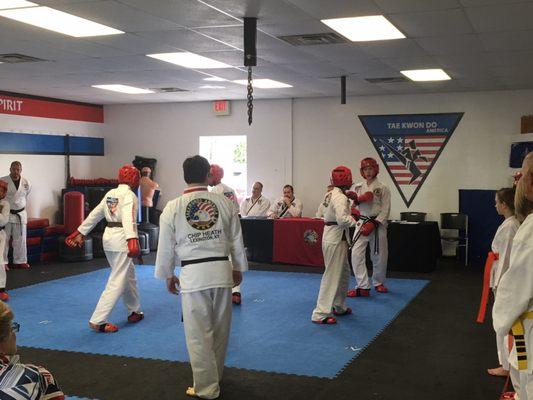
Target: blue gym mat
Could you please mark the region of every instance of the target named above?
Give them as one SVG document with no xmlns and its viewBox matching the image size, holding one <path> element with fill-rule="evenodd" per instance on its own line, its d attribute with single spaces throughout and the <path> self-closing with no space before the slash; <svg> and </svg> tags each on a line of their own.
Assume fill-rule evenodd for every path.
<svg viewBox="0 0 533 400">
<path fill-rule="evenodd" d="M 373 291 L 371 297 L 348 299 L 348 304 L 355 311 L 353 315 L 341 317 L 338 324 L 329 326 L 313 324 L 310 320 L 319 289 L 321 274 L 250 271 L 245 274 L 243 286 L 243 302 L 241 306 L 234 306 L 232 329 L 226 362 L 227 366 L 256 370 L 331 378 L 335 377 L 353 358 L 359 355 L 424 287 L 429 282 L 424 280 L 391 279 L 386 281 L 391 293 L 381 295 Z M 109 270 L 105 269 L 38 284 L 10 291 L 10 304 L 21 327 L 18 337 L 19 345 L 39 348 L 176 361 L 188 361 L 181 318 L 180 297 L 167 293 L 165 283 L 153 277 L 153 266 L 144 265 L 137 268 L 137 277 L 145 319 L 137 324 L 126 324 L 126 311 L 122 303 L 118 304 L 109 320 L 119 326 L 119 333 L 103 334 L 88 329 L 88 320 L 107 280 Z"/>
</svg>

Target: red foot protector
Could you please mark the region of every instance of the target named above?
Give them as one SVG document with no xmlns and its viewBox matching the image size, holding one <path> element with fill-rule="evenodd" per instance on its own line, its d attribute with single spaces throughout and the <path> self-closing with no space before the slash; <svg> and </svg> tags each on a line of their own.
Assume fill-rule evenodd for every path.
<svg viewBox="0 0 533 400">
<path fill-rule="evenodd" d="M 46 218 L 28 218 L 27 227 L 28 230 L 38 229 L 45 228 L 49 226 L 49 220 Z"/>
</svg>

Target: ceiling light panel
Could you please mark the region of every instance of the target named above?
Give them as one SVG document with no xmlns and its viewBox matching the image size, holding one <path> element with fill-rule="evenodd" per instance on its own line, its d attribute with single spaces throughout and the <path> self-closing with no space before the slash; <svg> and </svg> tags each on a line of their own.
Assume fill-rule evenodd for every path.
<svg viewBox="0 0 533 400">
<path fill-rule="evenodd" d="M 22 0 L 0 0 L 0 10 L 12 9 L 17 8 L 32 7 L 39 6 L 39 5 L 28 1 Z"/>
<path fill-rule="evenodd" d="M 399 30 L 382 15 L 371 16 L 328 19 L 320 20 L 325 24 L 348 39 L 354 42 L 358 42 L 384 40 L 400 39 L 406 37 Z"/>
<path fill-rule="evenodd" d="M 209 69 L 228 68 L 232 68 L 232 66 L 209 58 L 192 53 L 188 52 L 177 52 L 173 53 L 168 53 L 150 54 L 146 56 L 157 59 L 181 66 L 186 68 L 197 69 Z"/>
<path fill-rule="evenodd" d="M 253 80 L 252 84 L 254 88 L 268 89 L 281 88 L 289 88 L 294 86 L 288 84 L 269 79 L 253 79 Z M 243 85 L 247 85 L 248 84 L 248 80 L 235 80 L 232 82 Z"/>
<path fill-rule="evenodd" d="M 139 88 L 126 85 L 118 84 L 108 84 L 106 85 L 92 85 L 92 87 L 107 90 L 123 93 L 130 94 L 145 94 L 154 93 L 154 91 L 146 89 Z"/>
<path fill-rule="evenodd" d="M 95 22 L 47 7 L 31 7 L 29 8 L 21 8 L 5 10 L 0 10 L 0 16 L 1 16 L 49 30 L 75 37 L 87 37 L 120 34 L 124 32 Z"/>
<path fill-rule="evenodd" d="M 450 80 L 451 78 L 444 70 L 440 69 L 422 69 L 418 70 L 409 70 L 399 71 L 404 75 L 414 81 L 437 81 Z"/>
</svg>

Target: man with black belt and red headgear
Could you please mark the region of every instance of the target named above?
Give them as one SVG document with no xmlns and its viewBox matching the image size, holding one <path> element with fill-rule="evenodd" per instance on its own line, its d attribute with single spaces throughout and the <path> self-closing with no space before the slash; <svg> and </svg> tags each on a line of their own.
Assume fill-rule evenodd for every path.
<svg viewBox="0 0 533 400">
<path fill-rule="evenodd" d="M 248 269 L 240 223 L 237 212 L 231 200 L 207 190 L 210 166 L 205 158 L 198 155 L 186 159 L 183 164 L 184 178 L 187 185 L 183 195 L 167 203 L 160 218 L 160 231 L 155 272 L 157 278 L 166 279 L 168 291 L 174 294 L 182 293 L 182 307 L 185 336 L 193 374 L 193 386 L 186 390 L 186 395 L 207 399 L 219 398 L 225 357 L 230 331 L 232 311 L 231 302 L 231 287 L 239 284 L 242 279 L 241 272 Z M 182 264 L 179 278 L 174 275 L 175 264 Z"/>
<path fill-rule="evenodd" d="M 138 201 L 135 193 L 139 185 L 140 175 L 138 170 L 131 165 L 125 165 L 120 169 L 118 178 L 119 186 L 109 191 L 78 228 L 64 240 L 70 247 L 83 245 L 84 238 L 104 217 L 107 221 L 107 226 L 102 237 L 104 250 L 111 269 L 108 281 L 88 325 L 99 332 L 110 333 L 118 331 L 118 327 L 107 320 L 115 305 L 121 296 L 128 311 L 128 322 L 133 323 L 139 322 L 144 318 L 144 314 L 140 311 L 140 302 L 135 273 L 135 266 L 131 258 L 139 258 L 141 253 L 139 244 L 136 221 L 138 206 Z"/>
<path fill-rule="evenodd" d="M 325 270 L 322 278 L 316 307 L 312 315 L 312 322 L 320 324 L 336 324 L 336 316 L 344 316 L 352 313 L 351 309 L 345 305 L 346 294 L 349 284 L 350 273 L 347 256 L 348 252 L 348 244 L 349 228 L 356 226 L 356 221 L 351 214 L 350 200 L 346 197 L 345 192 L 352 184 L 352 177 L 351 170 L 344 166 L 338 166 L 331 172 L 331 182 L 334 187 L 325 195 L 323 203 L 323 215 L 325 224 L 322 242 L 322 248 L 325 266 Z"/>
<path fill-rule="evenodd" d="M 388 252 L 387 233 L 387 227 L 390 208 L 390 192 L 387 186 L 380 182 L 377 177 L 380 168 L 375 159 L 369 157 L 362 160 L 360 166 L 360 173 L 365 180 L 354 185 L 352 191 L 347 192 L 347 196 L 353 200 L 361 215 L 356 227 L 356 232 L 351 256 L 352 265 L 356 279 L 356 288 L 348 292 L 348 297 L 364 297 L 369 296 L 371 286 L 366 265 L 366 248 L 370 243 L 371 257 L 373 265 L 372 281 L 376 291 L 380 293 L 385 293 L 389 292 L 384 284 L 386 276 Z"/>
<path fill-rule="evenodd" d="M 10 174 L 0 179 L 8 184 L 6 199 L 9 203 L 10 207 L 10 216 L 8 224 L 5 227 L 6 240 L 7 244 L 4 251 L 4 259 L 6 263 L 8 258 L 9 242 L 12 238 L 13 256 L 13 268 L 21 268 L 26 269 L 30 267 L 27 261 L 26 232 L 27 234 L 27 213 L 25 209 L 28 195 L 31 191 L 31 186 L 29 181 L 25 178 L 21 176 L 22 166 L 19 161 L 12 161 L 10 168 Z"/>
</svg>

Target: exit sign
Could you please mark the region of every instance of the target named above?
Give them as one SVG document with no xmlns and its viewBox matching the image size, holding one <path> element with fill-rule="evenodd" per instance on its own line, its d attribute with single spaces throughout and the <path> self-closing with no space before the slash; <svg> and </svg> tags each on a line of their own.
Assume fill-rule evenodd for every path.
<svg viewBox="0 0 533 400">
<path fill-rule="evenodd" d="M 217 101 L 213 101 L 213 111 L 215 115 L 230 115 L 230 102 L 227 100 L 221 100 Z"/>
</svg>

